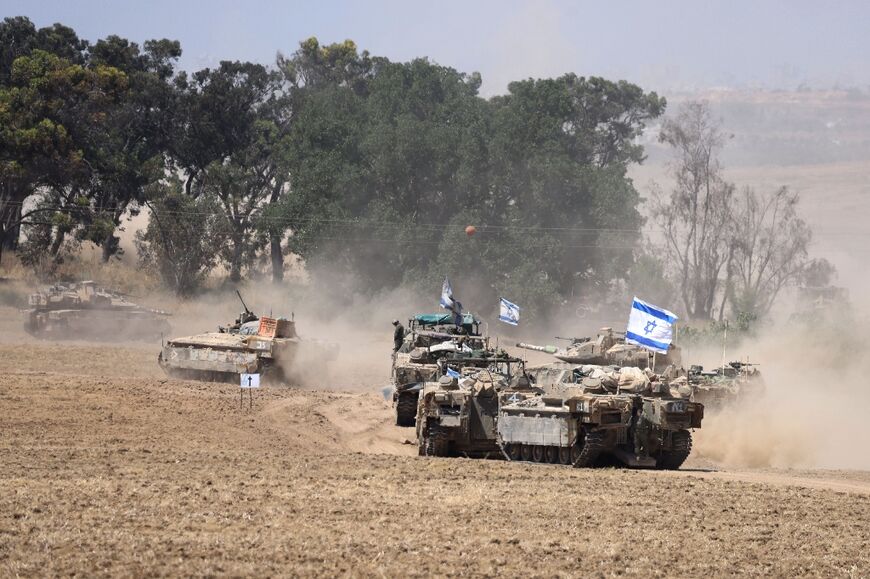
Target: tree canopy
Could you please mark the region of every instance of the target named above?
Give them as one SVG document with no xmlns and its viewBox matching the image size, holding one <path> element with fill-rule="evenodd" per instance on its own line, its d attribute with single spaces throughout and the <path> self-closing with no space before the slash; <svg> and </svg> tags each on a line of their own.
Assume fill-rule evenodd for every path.
<svg viewBox="0 0 870 579">
<path fill-rule="evenodd" d="M 216 265 L 225 265 L 230 281 L 270 274 L 276 282 L 282 281 L 285 255 L 300 255 L 313 273 L 322 267 L 352 275 L 363 290 L 374 291 L 402 284 L 429 286 L 448 275 L 486 297 L 504 294 L 526 304 L 530 315 L 572 300 L 572 296 L 601 297 L 623 285 L 638 257 L 641 199 L 626 171 L 645 157 L 638 136 L 665 110 L 665 100 L 628 82 L 566 74 L 557 78 L 520 80 L 509 85 L 507 94 L 485 99 L 480 95 L 481 77 L 420 58 L 400 63 L 362 51 L 351 41 L 327 45 L 308 38 L 290 55 L 279 54 L 274 66 L 229 61 L 190 74 L 175 68 L 182 47 L 170 39 L 136 43 L 113 35 L 90 44 L 62 25 L 37 29 L 25 18 L 8 18 L 0 24 L 3 51 L 0 55 L 0 242 L 8 249 L 20 248 L 33 263 L 62 257 L 64 243 L 90 241 L 101 247 L 106 260 L 119 252 L 118 231 L 126 217 L 145 208 L 151 220 L 136 242 L 144 263 L 177 292 L 190 295 Z M 469 223 L 477 227 L 473 238 L 463 232 Z"/>
</svg>

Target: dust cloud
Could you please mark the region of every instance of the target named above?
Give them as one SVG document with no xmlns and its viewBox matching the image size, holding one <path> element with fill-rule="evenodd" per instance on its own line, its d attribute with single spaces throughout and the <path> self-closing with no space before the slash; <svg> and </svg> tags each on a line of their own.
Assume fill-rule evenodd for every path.
<svg viewBox="0 0 870 579">
<path fill-rule="evenodd" d="M 866 418 L 866 409 L 870 407 L 870 389 L 867 385 L 867 370 L 870 359 L 860 328 L 860 322 L 841 319 L 824 321 L 813 325 L 800 325 L 784 322 L 770 328 L 757 338 L 747 341 L 740 346 L 740 352 L 751 352 L 753 360 L 759 362 L 766 387 L 764 397 L 706 416 L 703 428 L 696 433 L 696 455 L 724 465 L 747 467 L 800 467 L 870 469 L 870 456 L 865 441 L 870 441 L 870 422 Z"/>
</svg>

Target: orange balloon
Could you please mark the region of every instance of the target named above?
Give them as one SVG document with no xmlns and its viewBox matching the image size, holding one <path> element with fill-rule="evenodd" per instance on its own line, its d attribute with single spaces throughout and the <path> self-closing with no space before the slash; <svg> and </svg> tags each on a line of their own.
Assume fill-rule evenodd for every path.
<svg viewBox="0 0 870 579">
<path fill-rule="evenodd" d="M 469 238 L 470 237 L 473 236 L 476 232 L 476 227 L 472 225 L 468 225 L 465 229 L 465 232 Z"/>
</svg>

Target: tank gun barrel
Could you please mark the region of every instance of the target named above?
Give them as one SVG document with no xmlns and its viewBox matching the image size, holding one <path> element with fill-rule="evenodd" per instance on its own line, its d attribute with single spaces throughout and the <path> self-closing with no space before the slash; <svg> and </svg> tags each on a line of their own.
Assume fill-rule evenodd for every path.
<svg viewBox="0 0 870 579">
<path fill-rule="evenodd" d="M 516 344 L 516 347 L 529 350 L 542 352 L 550 354 L 555 354 L 560 350 L 552 345 L 541 346 L 530 344 L 520 342 Z"/>
<path fill-rule="evenodd" d="M 245 313 L 249 315 L 253 315 L 253 312 L 248 308 L 243 299 L 241 295 L 239 290 L 236 290 L 236 293 L 239 299 L 243 306 Z"/>
</svg>

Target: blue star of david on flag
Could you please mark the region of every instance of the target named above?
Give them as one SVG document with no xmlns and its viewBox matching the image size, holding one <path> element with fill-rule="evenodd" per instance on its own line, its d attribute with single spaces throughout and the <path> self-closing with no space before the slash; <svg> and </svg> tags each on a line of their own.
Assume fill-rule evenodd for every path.
<svg viewBox="0 0 870 579">
<path fill-rule="evenodd" d="M 626 334 L 626 343 L 635 344 L 658 353 L 666 354 L 672 341 L 672 326 L 678 319 L 676 315 L 669 311 L 643 301 L 635 297 L 633 301 Z"/>
</svg>

